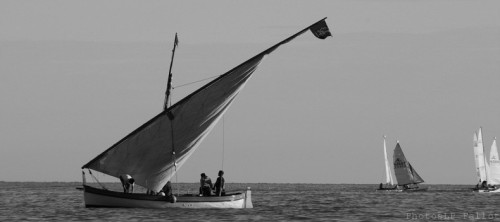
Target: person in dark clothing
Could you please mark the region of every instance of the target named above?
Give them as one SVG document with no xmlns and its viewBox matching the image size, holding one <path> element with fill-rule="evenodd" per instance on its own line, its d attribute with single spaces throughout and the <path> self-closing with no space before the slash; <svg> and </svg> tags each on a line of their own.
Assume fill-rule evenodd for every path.
<svg viewBox="0 0 500 222">
<path fill-rule="evenodd" d="M 133 193 L 135 181 L 131 176 L 127 174 L 122 174 L 124 175 L 120 175 L 119 179 L 120 179 L 125 194 L 126 193 Z"/>
<path fill-rule="evenodd" d="M 213 185 L 211 179 L 204 173 L 201 174 L 200 183 L 200 196 L 211 196 L 211 191 L 213 187 Z"/>
<path fill-rule="evenodd" d="M 219 177 L 217 179 L 215 185 L 215 195 L 218 196 L 224 196 L 225 194 L 225 181 L 223 177 L 224 172 L 221 169 L 218 174 Z"/>
<path fill-rule="evenodd" d="M 481 188 L 486 189 L 487 187 L 487 181 L 483 181 L 481 185 Z"/>
<path fill-rule="evenodd" d="M 169 180 L 164 187 L 163 186 L 162 191 L 165 195 L 166 196 L 171 196 L 172 194 L 172 190 L 171 183 Z"/>
</svg>

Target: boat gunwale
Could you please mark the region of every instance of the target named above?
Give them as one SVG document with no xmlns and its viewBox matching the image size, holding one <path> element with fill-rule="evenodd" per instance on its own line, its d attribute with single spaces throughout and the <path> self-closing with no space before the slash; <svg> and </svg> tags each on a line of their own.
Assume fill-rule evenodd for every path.
<svg viewBox="0 0 500 222">
<path fill-rule="evenodd" d="M 120 198 L 150 201 L 164 201 L 171 202 L 173 198 L 166 196 L 155 195 L 136 193 L 125 193 L 116 191 L 100 189 L 86 185 L 83 185 L 84 192 Z M 187 195 L 173 196 L 176 198 L 176 202 L 226 202 L 237 201 L 245 198 L 245 193 L 241 192 L 236 192 L 238 193 L 233 193 L 227 194 L 223 196 L 207 196 Z"/>
</svg>

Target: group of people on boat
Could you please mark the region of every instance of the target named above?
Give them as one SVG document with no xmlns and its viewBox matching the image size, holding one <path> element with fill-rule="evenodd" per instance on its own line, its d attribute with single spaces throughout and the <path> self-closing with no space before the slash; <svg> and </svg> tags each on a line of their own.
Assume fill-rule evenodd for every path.
<svg viewBox="0 0 500 222">
<path fill-rule="evenodd" d="M 212 196 L 212 190 L 215 190 L 215 196 L 225 196 L 225 181 L 223 177 L 224 173 L 221 169 L 218 173 L 218 177 L 214 185 L 210 178 L 204 173 L 201 174 L 200 182 L 199 195 L 202 196 Z M 121 182 L 124 193 L 133 193 L 134 189 L 135 181 L 131 176 L 127 174 L 122 174 L 119 178 Z M 172 195 L 171 181 L 168 181 L 161 191 L 157 193 L 151 190 L 147 189 L 147 194 L 153 195 L 170 196 Z"/>
<path fill-rule="evenodd" d="M 218 173 L 218 177 L 215 184 L 212 184 L 212 182 L 210 178 L 204 173 L 201 174 L 200 182 L 199 195 L 202 196 L 212 196 L 212 190 L 215 190 L 215 196 L 224 196 L 225 194 L 225 181 L 223 177 L 224 172 L 221 169 Z"/>
<path fill-rule="evenodd" d="M 498 188 L 494 185 L 488 184 L 488 182 L 487 181 L 483 181 L 477 184 L 476 185 L 476 186 L 474 190 L 494 190 Z"/>
<path fill-rule="evenodd" d="M 385 187 L 383 183 L 380 183 L 379 185 L 379 189 L 377 190 L 418 190 L 420 189 L 417 184 L 406 184 L 401 186 L 396 184 L 397 185 L 392 186 L 389 184 L 385 184 Z"/>
<path fill-rule="evenodd" d="M 395 185 L 394 187 L 388 186 L 391 184 L 386 184 L 386 185 L 385 187 L 383 183 L 380 183 L 379 188 L 379 190 L 393 190 L 397 189 L 398 185 Z"/>
</svg>

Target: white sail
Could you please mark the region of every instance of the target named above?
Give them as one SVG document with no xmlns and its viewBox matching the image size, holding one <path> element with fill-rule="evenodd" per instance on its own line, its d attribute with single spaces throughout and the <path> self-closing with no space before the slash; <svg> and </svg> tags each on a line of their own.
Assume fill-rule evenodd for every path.
<svg viewBox="0 0 500 222">
<path fill-rule="evenodd" d="M 484 149 L 482 137 L 482 130 L 480 127 L 477 134 L 477 139 L 475 143 L 474 144 L 474 149 L 476 168 L 478 175 L 479 183 L 482 183 L 483 181 L 487 181 L 486 160 L 484 153 Z M 476 139 L 476 137 L 473 138 Z"/>
<path fill-rule="evenodd" d="M 384 150 L 385 165 L 386 175 L 386 184 L 389 184 L 394 185 L 394 183 L 393 179 L 389 162 L 387 153 L 386 142 L 386 136 L 384 136 L 384 142 L 383 140 Z"/>
<path fill-rule="evenodd" d="M 135 180 L 136 184 L 154 191 L 159 191 L 191 155 L 210 132 L 244 86 L 263 59 L 281 45 L 288 42 L 306 31 L 311 30 L 316 37 L 323 39 L 331 35 L 325 22 L 325 18 L 255 56 L 212 81 L 165 110 L 144 124 L 122 139 L 82 167 L 92 169 L 116 177 L 122 174 L 130 174 Z"/>
<path fill-rule="evenodd" d="M 489 165 L 489 169 L 490 175 L 489 180 L 489 184 L 494 185 L 500 185 L 500 162 L 498 154 L 498 149 L 496 143 L 496 137 L 495 137 L 492 144 L 490 152 Z"/>
<path fill-rule="evenodd" d="M 474 132 L 473 139 L 473 144 L 474 158 L 476 173 L 478 183 L 482 182 L 481 181 L 481 177 L 479 163 L 478 145 L 478 141 L 477 132 Z"/>
<path fill-rule="evenodd" d="M 394 162 L 394 169 L 398 185 L 400 185 L 415 184 L 424 182 L 424 181 L 410 164 L 405 157 L 403 152 L 398 142 L 394 150 L 393 158 Z"/>
<path fill-rule="evenodd" d="M 489 161 L 486 156 L 487 155 L 484 155 L 485 159 L 485 166 L 486 178 L 487 184 L 490 184 L 491 176 L 490 166 Z M 486 151 L 483 152 L 486 153 Z"/>
</svg>

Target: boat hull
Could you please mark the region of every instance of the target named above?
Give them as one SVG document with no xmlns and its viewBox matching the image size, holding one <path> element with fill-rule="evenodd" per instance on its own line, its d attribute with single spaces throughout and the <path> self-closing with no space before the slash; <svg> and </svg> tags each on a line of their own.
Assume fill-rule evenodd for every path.
<svg viewBox="0 0 500 222">
<path fill-rule="evenodd" d="M 253 208 L 250 189 L 248 189 L 244 192 L 240 193 L 229 194 L 224 196 L 217 196 L 203 197 L 191 195 L 168 197 L 155 195 L 139 194 L 130 194 L 100 189 L 84 185 L 84 201 L 86 207 L 100 207 L 123 208 L 156 208 L 160 209 L 167 208 Z"/>
<path fill-rule="evenodd" d="M 409 188 L 401 190 L 403 192 L 421 192 L 426 191 L 429 189 L 427 188 Z"/>
<path fill-rule="evenodd" d="M 472 190 L 475 192 L 482 193 L 500 193 L 500 188 L 495 188 L 497 189 L 476 189 Z"/>
<path fill-rule="evenodd" d="M 400 192 L 401 190 L 396 187 L 381 187 L 376 190 L 376 191 L 381 192 Z"/>
<path fill-rule="evenodd" d="M 382 192 L 419 192 L 426 191 L 429 189 L 427 188 L 412 188 L 408 189 L 392 188 L 381 188 L 383 189 L 378 189 L 375 191 Z"/>
<path fill-rule="evenodd" d="M 378 189 L 375 191 L 380 192 L 401 192 L 401 190 L 397 189 Z"/>
</svg>

